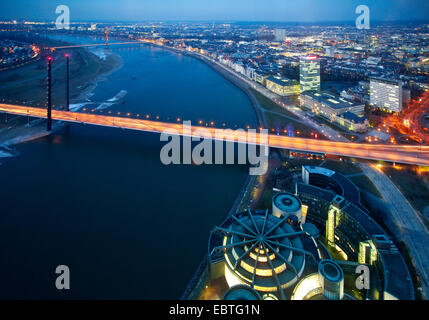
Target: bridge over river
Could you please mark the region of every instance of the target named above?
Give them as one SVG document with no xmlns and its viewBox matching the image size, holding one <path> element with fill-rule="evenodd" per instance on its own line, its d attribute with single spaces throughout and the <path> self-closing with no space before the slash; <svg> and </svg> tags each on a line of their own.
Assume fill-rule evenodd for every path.
<svg viewBox="0 0 429 320">
<path fill-rule="evenodd" d="M 375 160 L 379 160 L 398 163 L 429 166 L 429 146 L 392 145 L 384 144 L 372 144 L 345 142 L 337 142 L 325 140 L 311 139 L 275 135 L 269 134 L 267 146 L 277 148 L 308 152 L 329 154 L 347 157 Z M 122 117 L 57 110 L 52 110 L 52 120 L 78 123 L 110 127 L 149 132 L 175 134 L 184 136 L 199 137 L 222 140 L 233 142 L 267 144 L 260 133 L 256 133 L 256 140 L 251 140 L 248 142 L 248 133 L 244 131 L 222 129 L 218 129 L 210 127 L 194 126 L 190 128 L 179 123 L 173 123 L 126 117 Z M 0 112 L 10 114 L 40 118 L 47 118 L 47 114 L 46 109 L 18 105 L 6 104 L 0 104 Z M 215 133 L 216 130 L 223 130 L 223 138 L 216 138 Z"/>
</svg>

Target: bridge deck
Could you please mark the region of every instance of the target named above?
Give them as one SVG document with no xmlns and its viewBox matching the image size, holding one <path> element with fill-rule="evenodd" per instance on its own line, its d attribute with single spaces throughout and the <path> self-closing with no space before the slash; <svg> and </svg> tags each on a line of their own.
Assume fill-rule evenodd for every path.
<svg viewBox="0 0 429 320">
<path fill-rule="evenodd" d="M 399 163 L 429 166 L 429 146 L 415 146 L 350 143 L 272 135 L 268 135 L 268 145 L 271 147 L 309 152 L 320 153 L 375 160 L 380 160 Z M 181 124 L 122 117 L 118 117 L 83 113 L 52 110 L 52 119 L 68 122 L 82 123 L 110 127 L 123 128 L 127 129 L 151 132 L 175 134 L 184 136 L 201 137 L 205 137 L 220 140 L 239 142 L 247 142 L 247 132 L 241 132 L 233 130 L 223 130 L 223 137 L 215 136 L 216 130 L 220 131 L 221 129 L 193 126 L 191 129 Z M 47 118 L 46 109 L 6 104 L 0 104 L 0 112 L 40 118 Z M 258 133 L 256 140 L 259 144 L 261 136 Z"/>
</svg>

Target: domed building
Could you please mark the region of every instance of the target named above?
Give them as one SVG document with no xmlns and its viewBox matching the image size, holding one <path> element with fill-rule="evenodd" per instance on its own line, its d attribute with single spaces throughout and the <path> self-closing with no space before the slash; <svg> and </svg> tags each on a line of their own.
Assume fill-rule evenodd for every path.
<svg viewBox="0 0 429 320">
<path fill-rule="evenodd" d="M 286 291 L 294 285 L 302 276 L 307 265 L 317 265 L 318 258 L 316 241 L 311 240 L 311 235 L 299 227 L 294 227 L 290 222 L 289 216 L 277 217 L 267 211 L 248 211 L 232 216 L 212 232 L 210 243 L 211 259 L 220 259 L 224 261 L 224 275 L 229 288 L 239 285 L 246 285 L 262 294 L 271 293 L 275 295 L 266 295 L 266 297 L 285 299 L 287 295 Z"/>
<path fill-rule="evenodd" d="M 257 291 L 246 285 L 237 285 L 232 287 L 227 291 L 223 297 L 223 300 L 262 300 L 261 296 L 260 295 Z"/>
<path fill-rule="evenodd" d="M 253 299 L 274 300 L 290 299 L 295 300 L 319 300 L 323 299 L 336 300 L 352 299 L 385 300 L 389 299 L 410 300 L 415 299 L 413 282 L 406 263 L 395 244 L 388 235 L 361 204 L 357 189 L 349 179 L 332 171 L 311 167 L 304 167 L 302 176 L 304 183 L 296 183 L 294 193 L 286 192 L 276 189 L 272 201 L 272 210 L 248 210 L 230 215 L 218 226 L 214 228 L 209 237 L 207 261 L 202 262 L 183 297 L 185 299 L 208 299 L 249 300 Z M 366 270 L 366 278 L 358 278 L 359 270 Z"/>
</svg>

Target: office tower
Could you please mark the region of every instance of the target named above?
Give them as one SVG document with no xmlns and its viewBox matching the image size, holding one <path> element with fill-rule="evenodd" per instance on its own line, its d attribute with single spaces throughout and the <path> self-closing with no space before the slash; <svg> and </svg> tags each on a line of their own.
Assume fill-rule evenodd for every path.
<svg viewBox="0 0 429 320">
<path fill-rule="evenodd" d="M 286 36 L 286 30 L 284 29 L 275 29 L 275 41 L 280 42 L 285 42 Z"/>
<path fill-rule="evenodd" d="M 300 80 L 301 92 L 308 91 L 320 91 L 320 62 L 318 56 L 304 56 L 306 57 L 301 57 L 300 62 Z"/>
<path fill-rule="evenodd" d="M 370 101 L 371 105 L 375 106 L 380 109 L 389 112 L 398 113 L 402 111 L 403 99 L 403 92 L 402 85 L 401 81 L 393 81 L 384 79 L 376 78 L 370 78 Z"/>
</svg>

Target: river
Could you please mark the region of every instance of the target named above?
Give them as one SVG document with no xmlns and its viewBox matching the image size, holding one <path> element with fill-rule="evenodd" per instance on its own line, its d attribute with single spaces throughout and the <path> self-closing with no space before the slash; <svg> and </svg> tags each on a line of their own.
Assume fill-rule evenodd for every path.
<svg viewBox="0 0 429 320">
<path fill-rule="evenodd" d="M 191 165 L 165 166 L 160 161 L 160 150 L 164 143 L 159 141 L 159 134 L 128 131 L 118 129 L 71 124 L 62 127 L 49 136 L 15 146 L 18 156 L 0 159 L 0 197 L 1 201 L 0 228 L 1 253 L 0 258 L 0 298 L 13 299 L 178 299 L 207 250 L 207 242 L 210 230 L 225 218 L 248 174 L 247 166 Z M 89 96 L 92 102 L 87 107 L 146 115 L 172 121 L 177 118 L 208 122 L 225 122 L 228 127 L 256 126 L 255 113 L 249 100 L 243 92 L 203 63 L 191 57 L 152 46 L 111 47 L 107 53 L 120 54 L 124 65 L 101 81 Z M 70 290 L 57 290 L 55 286 L 57 265 L 67 265 L 70 269 Z M 72 43 L 87 43 L 97 40 L 86 38 L 61 37 Z M 97 49 L 97 54 L 102 58 L 105 49 Z"/>
</svg>

